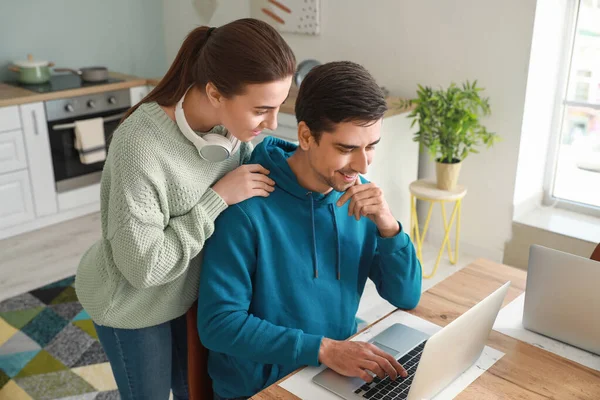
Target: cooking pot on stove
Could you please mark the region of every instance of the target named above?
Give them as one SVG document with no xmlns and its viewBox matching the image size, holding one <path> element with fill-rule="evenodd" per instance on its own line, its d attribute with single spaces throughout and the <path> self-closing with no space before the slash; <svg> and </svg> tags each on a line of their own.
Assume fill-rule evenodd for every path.
<svg viewBox="0 0 600 400">
<path fill-rule="evenodd" d="M 76 70 L 67 68 L 55 68 L 54 71 L 57 72 L 69 72 L 76 75 L 80 76 L 83 81 L 88 82 L 100 82 L 108 80 L 109 76 L 107 67 L 94 66 L 96 67 L 91 67 L 81 68 Z"/>
<path fill-rule="evenodd" d="M 34 60 L 32 55 L 30 53 L 27 60 L 23 61 L 15 61 L 8 69 L 19 74 L 18 79 L 17 77 L 18 82 L 25 84 L 41 84 L 49 81 L 51 75 L 50 68 L 54 66 L 53 62 Z"/>
</svg>

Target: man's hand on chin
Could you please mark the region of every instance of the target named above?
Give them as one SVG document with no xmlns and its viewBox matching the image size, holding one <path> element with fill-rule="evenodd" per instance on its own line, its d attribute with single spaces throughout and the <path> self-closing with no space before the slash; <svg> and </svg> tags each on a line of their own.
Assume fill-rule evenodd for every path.
<svg viewBox="0 0 600 400">
<path fill-rule="evenodd" d="M 348 189 L 340 198 L 337 203 L 337 206 L 342 206 L 350 199 L 349 209 L 349 215 L 354 215 L 357 221 L 363 216 L 368 218 L 375 223 L 378 228 L 380 236 L 385 237 L 392 237 L 396 235 L 400 232 L 400 226 L 392 214 L 386 201 L 382 189 L 373 183 L 362 184 L 359 175 L 355 184 Z"/>
</svg>

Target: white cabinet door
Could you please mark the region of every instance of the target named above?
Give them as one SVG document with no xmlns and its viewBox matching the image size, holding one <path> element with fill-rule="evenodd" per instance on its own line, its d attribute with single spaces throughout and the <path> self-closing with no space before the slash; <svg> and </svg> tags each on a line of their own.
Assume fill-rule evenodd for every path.
<svg viewBox="0 0 600 400">
<path fill-rule="evenodd" d="M 29 162 L 29 171 L 32 185 L 32 189 L 35 212 L 38 217 L 57 213 L 57 207 L 56 192 L 46 119 L 43 103 L 39 102 L 20 106 L 22 122 L 26 151 Z"/>
<path fill-rule="evenodd" d="M 20 117 L 19 114 L 19 110 L 17 106 L 10 106 L 1 108 L 0 109 L 0 132 L 18 129 L 21 127 Z"/>
<path fill-rule="evenodd" d="M 418 129 L 418 125 L 411 127 L 412 120 L 407 117 L 407 112 L 399 115 L 384 118 L 381 130 L 381 141 L 376 147 L 374 158 L 365 177 L 379 186 L 383 191 L 392 213 L 402 224 L 404 229 L 408 232 L 410 227 L 410 193 L 408 189 L 411 182 L 417 180 L 419 159 L 419 144 L 412 140 L 414 133 Z"/>
<path fill-rule="evenodd" d="M 273 136 L 298 145 L 297 126 L 296 119 L 294 115 L 283 113 L 278 113 L 278 128 L 274 131 L 265 131 L 252 140 L 253 145 L 255 146 L 262 142 L 266 136 Z"/>
<path fill-rule="evenodd" d="M 15 130 L 17 131 L 0 132 L 0 173 L 4 173 L 27 168 L 23 138 L 21 130 Z"/>
<path fill-rule="evenodd" d="M 0 175 L 0 229 L 18 224 L 30 220 L 34 218 L 30 183 L 27 170 L 19 171 Z"/>
<path fill-rule="evenodd" d="M 147 85 L 142 85 L 144 86 L 139 86 L 131 88 L 130 87 L 130 92 L 131 104 L 132 106 L 138 103 L 152 90 L 153 86 Z"/>
</svg>

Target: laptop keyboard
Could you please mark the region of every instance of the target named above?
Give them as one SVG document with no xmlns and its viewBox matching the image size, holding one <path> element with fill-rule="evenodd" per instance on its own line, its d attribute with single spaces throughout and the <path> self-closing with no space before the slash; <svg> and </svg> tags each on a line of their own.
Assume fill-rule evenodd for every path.
<svg viewBox="0 0 600 400">
<path fill-rule="evenodd" d="M 377 377 L 370 383 L 364 385 L 355 391 L 356 394 L 366 399 L 379 400 L 397 400 L 406 399 L 415 374 L 426 342 L 423 342 L 397 361 L 405 368 L 408 374 L 406 378 L 399 377 L 393 382 L 388 376 L 384 380 Z"/>
</svg>

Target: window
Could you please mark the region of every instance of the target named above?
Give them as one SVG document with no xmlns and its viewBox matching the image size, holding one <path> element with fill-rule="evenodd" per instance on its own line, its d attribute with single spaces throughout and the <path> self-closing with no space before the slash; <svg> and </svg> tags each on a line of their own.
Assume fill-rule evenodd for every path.
<svg viewBox="0 0 600 400">
<path fill-rule="evenodd" d="M 578 101 L 587 102 L 589 94 L 589 87 L 590 87 L 589 83 L 583 82 L 576 82 L 575 92 L 574 99 Z"/>
<path fill-rule="evenodd" d="M 546 201 L 559 204 L 564 207 L 600 216 L 600 10 L 598 1 L 588 1 L 580 0 L 575 14 L 571 40 L 567 53 L 565 70 L 566 89 L 561 99 L 555 132 L 558 136 L 549 156 L 546 191 Z"/>
</svg>

